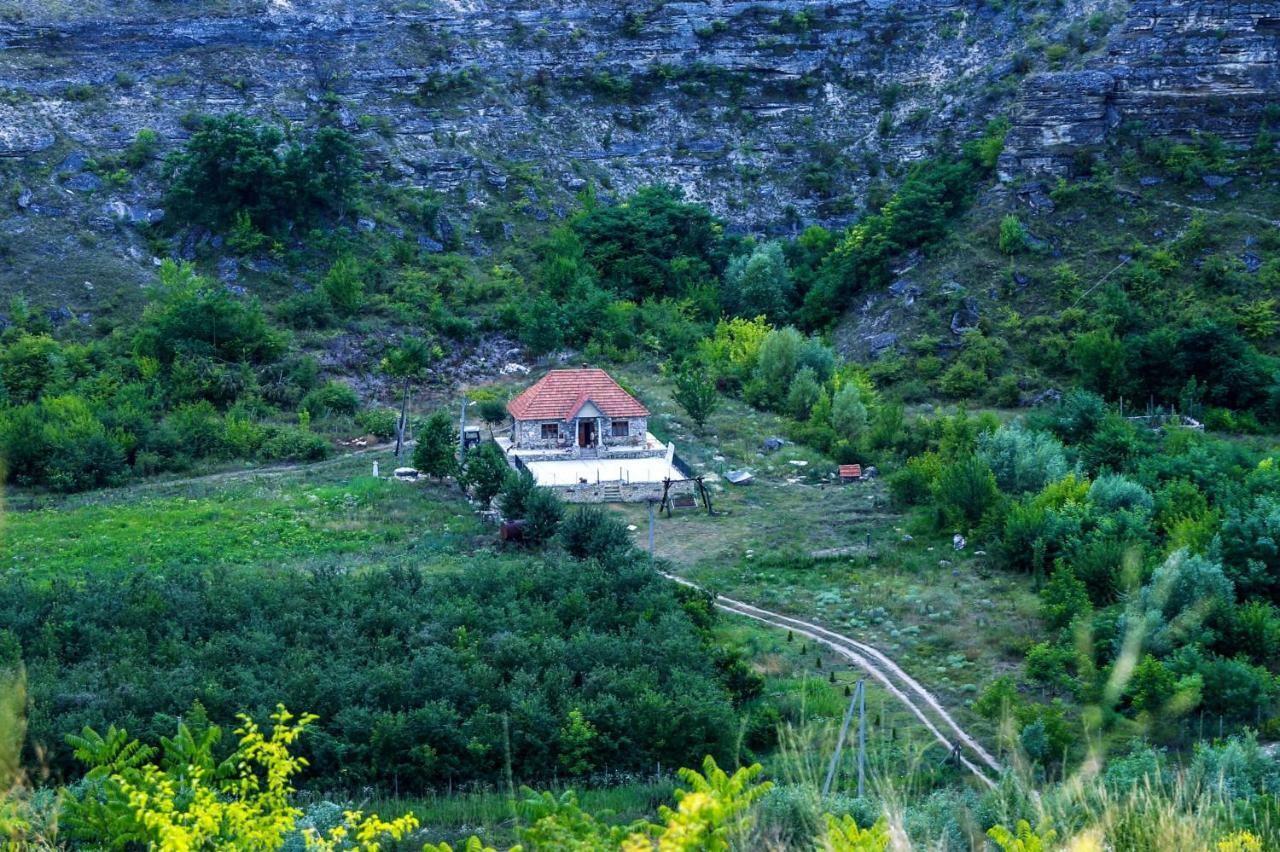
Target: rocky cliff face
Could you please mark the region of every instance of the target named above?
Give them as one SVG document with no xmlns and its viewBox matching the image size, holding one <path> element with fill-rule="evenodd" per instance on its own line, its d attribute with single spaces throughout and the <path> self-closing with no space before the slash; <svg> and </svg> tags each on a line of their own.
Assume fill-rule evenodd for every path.
<svg viewBox="0 0 1280 852">
<path fill-rule="evenodd" d="M 941 134 L 964 135 L 998 110 L 1016 87 L 1011 58 L 1021 47 L 1031 15 L 958 0 L 815 2 L 804 0 L 653 2 L 569 2 L 555 6 L 514 0 L 404 3 L 387 0 L 174 3 L 140 0 L 99 7 L 91 0 L 74 11 L 54 1 L 0 0 L 0 158 L 37 156 L 62 140 L 77 150 L 120 149 L 142 128 L 155 129 L 170 146 L 187 135 L 182 117 L 195 112 L 241 111 L 303 123 L 327 114 L 363 136 L 391 176 L 452 193 L 466 208 L 482 204 L 516 173 L 537 172 L 550 195 L 577 190 L 592 178 L 619 194 L 646 182 L 671 181 L 746 227 L 779 227 L 805 220 L 841 221 L 853 214 L 866 183 L 881 176 L 881 166 L 921 156 Z M 1086 0 L 1067 0 L 1063 21 L 1086 13 Z M 526 205 L 540 213 L 554 213 L 541 197 Z"/>
<path fill-rule="evenodd" d="M 1001 169 L 1009 176 L 1024 173 L 1066 173 L 1081 146 L 1100 146 L 1115 129 L 1126 123 L 1152 136 L 1182 138 L 1194 131 L 1211 132 L 1236 145 L 1250 144 L 1257 135 L 1266 107 L 1280 96 L 1280 2 L 1245 2 L 1186 0 L 1134 0 L 1101 57 L 1087 63 L 1087 70 L 1032 75 L 1025 83 Z"/>
<path fill-rule="evenodd" d="M 147 240 L 143 226 L 163 217 L 158 169 L 105 176 L 88 161 L 125 148 L 144 127 L 158 132 L 161 154 L 182 143 L 199 112 L 242 111 L 299 126 L 334 120 L 362 138 L 372 166 L 394 183 L 440 190 L 447 226 L 477 251 L 512 233 L 511 222 L 555 219 L 587 185 L 614 197 L 656 180 L 680 185 L 741 229 L 790 232 L 814 221 L 836 226 L 856 216 L 874 182 L 892 182 L 904 163 L 976 131 L 996 114 L 1016 115 L 1002 169 L 1008 175 L 1064 171 L 1077 147 L 1100 144 L 1123 121 L 1141 121 L 1153 133 L 1178 134 L 1204 127 L 1237 142 L 1250 139 L 1277 84 L 1276 48 L 1280 1 L 1140 0 L 1112 9 L 1099 0 L 1062 0 L 1050 13 L 1033 4 L 962 0 L 758 0 L 647 0 L 571 0 L 556 6 L 517 0 L 0 0 L 0 266 L 0 293 L 37 290 L 74 305 L 100 280 L 144 281 L 160 247 Z M 449 234 L 423 234 L 418 242 L 430 250 Z"/>
</svg>

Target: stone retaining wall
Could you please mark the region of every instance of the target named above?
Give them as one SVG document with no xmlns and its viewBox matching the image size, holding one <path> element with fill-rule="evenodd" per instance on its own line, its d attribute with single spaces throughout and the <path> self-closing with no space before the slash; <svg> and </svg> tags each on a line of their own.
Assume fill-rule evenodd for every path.
<svg viewBox="0 0 1280 852">
<path fill-rule="evenodd" d="M 651 498 L 658 501 L 662 495 L 664 485 L 660 482 L 615 482 L 608 482 L 568 485 L 564 486 L 551 486 L 560 497 L 568 503 L 641 502 Z M 694 494 L 694 483 L 687 480 L 673 483 L 669 493 L 673 495 Z"/>
</svg>

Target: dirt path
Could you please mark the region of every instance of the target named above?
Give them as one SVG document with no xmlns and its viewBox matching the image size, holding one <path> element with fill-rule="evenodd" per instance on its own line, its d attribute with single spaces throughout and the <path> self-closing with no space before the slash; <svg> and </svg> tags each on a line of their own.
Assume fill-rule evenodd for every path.
<svg viewBox="0 0 1280 852">
<path fill-rule="evenodd" d="M 941 744 L 949 748 L 962 747 L 959 759 L 964 766 L 987 785 L 994 788 L 995 783 L 971 757 L 995 772 L 1000 773 L 1003 768 L 977 740 L 963 729 L 931 693 L 889 657 L 876 648 L 810 622 L 767 610 L 717 594 L 714 603 L 721 610 L 750 618 L 775 627 L 789 630 L 827 647 L 865 671 L 888 692 L 910 710 Z M 696 584 L 684 578 L 669 574 L 663 575 L 683 585 L 699 588 Z"/>
</svg>

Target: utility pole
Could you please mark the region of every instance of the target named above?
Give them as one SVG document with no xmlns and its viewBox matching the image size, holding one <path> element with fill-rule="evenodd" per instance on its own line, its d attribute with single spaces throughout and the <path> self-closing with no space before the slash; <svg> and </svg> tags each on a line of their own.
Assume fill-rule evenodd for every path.
<svg viewBox="0 0 1280 852">
<path fill-rule="evenodd" d="M 865 681 L 860 680 L 858 684 L 857 695 L 859 703 L 858 769 L 858 797 L 862 798 L 864 794 L 865 756 L 865 723 L 866 719 L 865 696 Z"/>
<path fill-rule="evenodd" d="M 861 707 L 861 716 L 859 724 L 859 797 L 863 791 L 864 754 L 865 748 L 865 711 L 864 680 L 859 680 L 843 720 L 835 749 L 828 767 L 822 790 L 823 799 L 828 796 L 836 774 L 842 749 L 850 727 L 855 709 Z"/>
<path fill-rule="evenodd" d="M 459 453 L 458 457 L 460 462 L 465 458 L 465 452 L 466 412 L 468 405 L 467 396 L 463 394 L 460 406 L 459 427 Z"/>
</svg>

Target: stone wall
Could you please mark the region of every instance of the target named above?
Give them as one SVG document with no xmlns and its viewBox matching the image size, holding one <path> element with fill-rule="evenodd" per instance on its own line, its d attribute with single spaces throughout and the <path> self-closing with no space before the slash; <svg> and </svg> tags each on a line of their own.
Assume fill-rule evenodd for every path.
<svg viewBox="0 0 1280 852">
<path fill-rule="evenodd" d="M 576 445 L 576 420 L 566 423 L 559 420 L 530 420 L 526 421 L 515 421 L 513 436 L 515 447 L 522 449 L 553 449 Z M 612 436 L 612 419 L 604 416 L 601 438 L 601 443 L 607 447 L 634 447 L 638 449 L 644 449 L 647 427 L 647 417 L 627 418 L 629 425 L 629 436 L 616 438 Z M 553 439 L 542 439 L 542 424 L 556 425 L 558 438 Z"/>
<path fill-rule="evenodd" d="M 578 503 L 633 502 L 643 502 L 650 499 L 657 500 L 662 496 L 663 486 L 662 482 L 628 483 L 618 481 L 561 486 L 552 486 L 558 495 L 567 502 Z M 672 484 L 669 494 L 675 495 L 688 495 L 694 493 L 694 484 L 690 481 L 686 480 Z"/>
<path fill-rule="evenodd" d="M 522 449 L 553 449 L 567 446 L 573 443 L 575 437 L 572 433 L 573 424 L 567 424 L 559 420 L 527 420 L 515 421 L 513 436 L 515 446 Z M 543 439 L 541 427 L 545 424 L 557 426 L 557 439 Z"/>
</svg>

